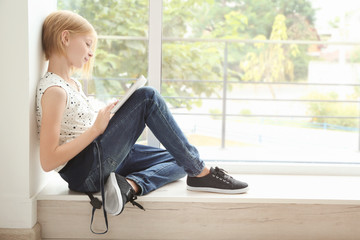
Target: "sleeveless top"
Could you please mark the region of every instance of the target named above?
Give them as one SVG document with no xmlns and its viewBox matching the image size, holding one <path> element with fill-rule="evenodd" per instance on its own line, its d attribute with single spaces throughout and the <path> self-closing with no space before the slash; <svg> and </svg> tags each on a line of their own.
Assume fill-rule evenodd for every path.
<svg viewBox="0 0 360 240">
<path fill-rule="evenodd" d="M 59 76 L 51 72 L 47 72 L 40 80 L 38 84 L 36 98 L 36 113 L 38 129 L 38 134 L 40 133 L 42 113 L 41 103 L 41 99 L 44 93 L 49 87 L 56 86 L 60 87 L 65 90 L 67 96 L 66 105 L 62 118 L 60 130 L 59 145 L 66 143 L 74 139 L 80 135 L 92 126 L 96 118 L 97 114 L 90 102 L 82 90 L 81 83 L 74 79 L 74 80 L 79 90 L 73 88 L 72 86 Z M 58 173 L 66 164 L 55 169 Z"/>
</svg>

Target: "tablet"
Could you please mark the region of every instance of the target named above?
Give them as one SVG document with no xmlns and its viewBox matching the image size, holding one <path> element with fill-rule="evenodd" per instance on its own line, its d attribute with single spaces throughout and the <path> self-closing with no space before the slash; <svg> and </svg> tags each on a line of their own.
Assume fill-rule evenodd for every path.
<svg viewBox="0 0 360 240">
<path fill-rule="evenodd" d="M 135 83 L 131 85 L 129 89 L 127 90 L 125 94 L 113 108 L 111 111 L 113 114 L 119 109 L 136 90 L 142 87 L 146 84 L 147 80 L 142 74 L 136 81 Z"/>
</svg>

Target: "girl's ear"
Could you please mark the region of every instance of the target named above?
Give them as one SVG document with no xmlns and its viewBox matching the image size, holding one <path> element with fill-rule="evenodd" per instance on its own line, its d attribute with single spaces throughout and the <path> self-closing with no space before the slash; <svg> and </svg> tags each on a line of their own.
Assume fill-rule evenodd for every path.
<svg viewBox="0 0 360 240">
<path fill-rule="evenodd" d="M 64 46 L 68 46 L 70 37 L 70 34 L 68 30 L 64 30 L 61 35 L 61 39 L 62 43 Z"/>
</svg>

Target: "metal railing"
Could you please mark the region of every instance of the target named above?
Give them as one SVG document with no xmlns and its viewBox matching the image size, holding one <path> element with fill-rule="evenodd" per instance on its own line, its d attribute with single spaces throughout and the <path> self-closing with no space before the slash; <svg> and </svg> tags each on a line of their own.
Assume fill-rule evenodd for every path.
<svg viewBox="0 0 360 240">
<path fill-rule="evenodd" d="M 360 103 L 356 100 L 331 100 L 309 99 L 290 99 L 254 98 L 240 98 L 228 97 L 227 88 L 228 84 L 246 84 L 269 85 L 282 85 L 331 86 L 339 86 L 360 87 L 360 84 L 326 83 L 289 82 L 256 82 L 252 81 L 242 82 L 228 80 L 228 52 L 229 44 L 238 43 L 254 44 L 255 43 L 280 44 L 298 44 L 331 45 L 356 45 L 360 46 L 360 42 L 347 42 L 313 41 L 304 41 L 288 40 L 284 41 L 262 40 L 225 39 L 210 39 L 188 38 L 162 38 L 163 42 L 215 42 L 224 44 L 223 69 L 223 80 L 191 80 L 169 79 L 163 79 L 162 82 L 190 82 L 194 83 L 198 82 L 205 83 L 215 83 L 222 84 L 223 88 L 221 98 L 215 98 L 209 97 L 205 98 L 201 97 L 175 97 L 169 96 L 164 98 L 169 99 L 173 98 L 193 100 L 193 99 L 216 100 L 222 101 L 222 109 L 221 114 L 203 113 L 191 113 L 185 112 L 176 114 L 186 115 L 217 116 L 221 117 L 222 126 L 221 127 L 221 146 L 225 148 L 226 132 L 226 127 L 227 117 L 241 117 L 276 118 L 327 118 L 350 119 L 360 119 L 360 115 L 354 116 L 325 116 L 303 115 L 285 115 L 241 114 L 229 114 L 227 111 L 227 103 L 229 100 L 248 101 L 263 101 L 286 102 L 317 102 L 340 103 Z M 113 36 L 99 36 L 99 39 L 127 41 L 148 41 L 147 37 L 135 37 Z M 95 80 L 110 80 L 127 81 L 131 79 L 115 78 L 95 78 Z M 87 82 L 84 82 L 84 89 L 87 90 Z M 360 150 L 360 132 L 359 134 L 359 152 Z"/>
</svg>

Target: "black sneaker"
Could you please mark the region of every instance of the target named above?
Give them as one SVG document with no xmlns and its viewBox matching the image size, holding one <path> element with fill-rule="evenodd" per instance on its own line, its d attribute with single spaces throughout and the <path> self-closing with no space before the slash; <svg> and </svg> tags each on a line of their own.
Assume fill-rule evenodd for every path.
<svg viewBox="0 0 360 240">
<path fill-rule="evenodd" d="M 141 205 L 135 202 L 137 198 L 133 189 L 129 183 L 127 182 L 125 178 L 119 175 L 114 172 L 112 172 L 109 177 L 105 185 L 105 209 L 107 213 L 114 215 L 119 215 L 123 210 L 126 203 L 130 201 L 133 205 L 138 207 L 143 210 L 145 210 Z"/>
<path fill-rule="evenodd" d="M 239 181 L 228 175 L 224 170 L 217 167 L 213 168 L 211 167 L 209 174 L 203 177 L 187 177 L 187 189 L 193 191 L 200 191 L 220 193 L 227 193 L 231 194 L 236 193 L 244 193 L 248 191 L 248 184 L 244 182 Z"/>
</svg>

